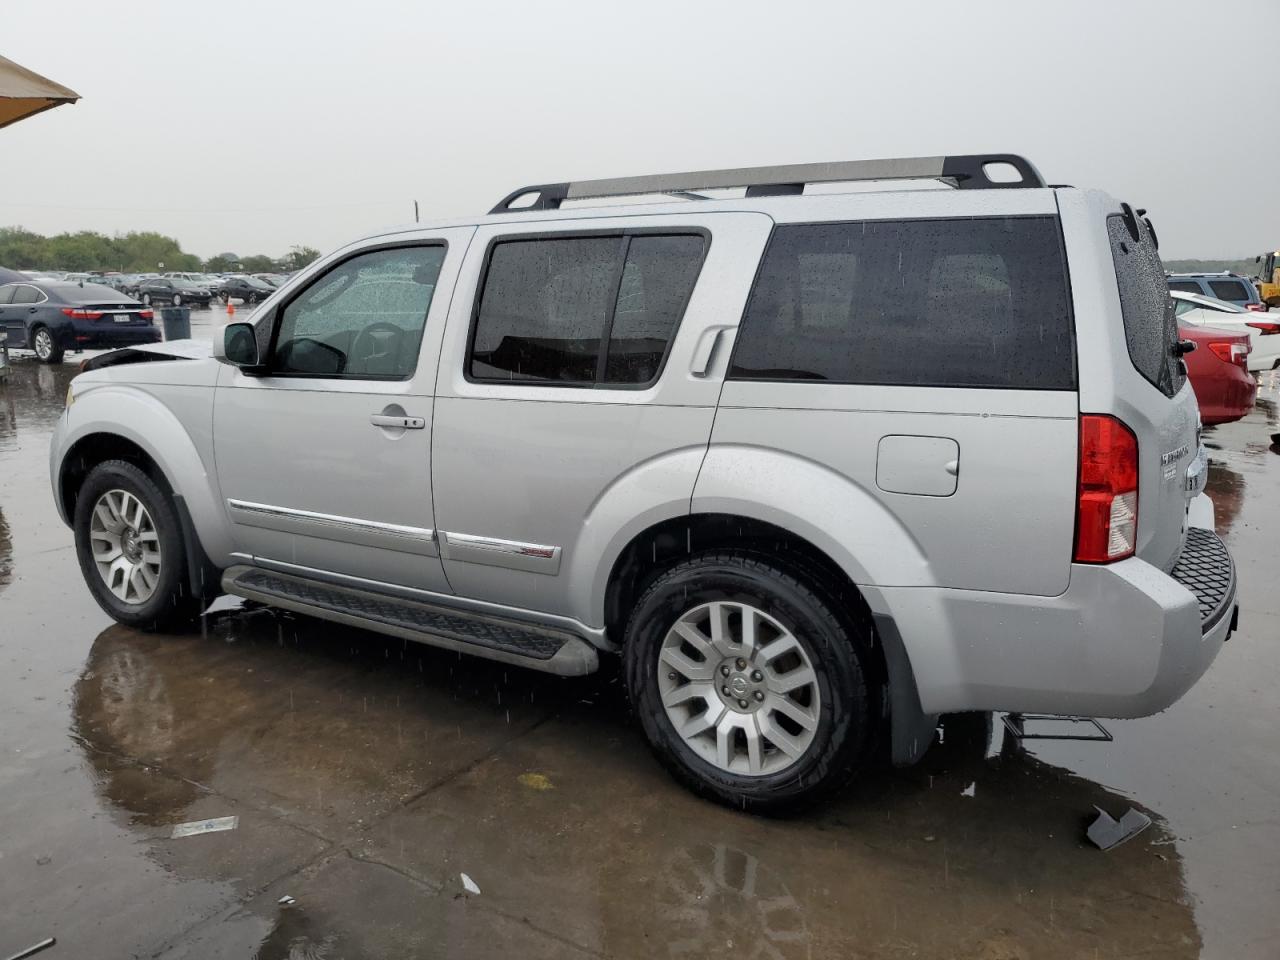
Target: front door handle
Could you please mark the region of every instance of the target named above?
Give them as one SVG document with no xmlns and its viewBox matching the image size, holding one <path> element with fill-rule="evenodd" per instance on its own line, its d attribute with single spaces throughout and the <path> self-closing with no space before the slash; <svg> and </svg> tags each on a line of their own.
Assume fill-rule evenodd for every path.
<svg viewBox="0 0 1280 960">
<path fill-rule="evenodd" d="M 381 428 L 416 429 L 424 429 L 426 424 L 425 419 L 418 417 L 389 415 L 383 414 L 375 414 L 370 417 L 370 423 Z"/>
</svg>

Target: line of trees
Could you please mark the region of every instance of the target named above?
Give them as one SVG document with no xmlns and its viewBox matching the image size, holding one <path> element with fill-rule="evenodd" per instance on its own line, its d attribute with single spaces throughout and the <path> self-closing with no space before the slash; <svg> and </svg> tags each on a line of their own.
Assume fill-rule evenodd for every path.
<svg viewBox="0 0 1280 960">
<path fill-rule="evenodd" d="M 162 262 L 166 271 L 256 272 L 291 271 L 300 269 L 319 257 L 319 251 L 309 246 L 295 246 L 283 257 L 275 258 L 260 254 L 241 257 L 231 252 L 222 253 L 203 262 L 197 255 L 184 252 L 176 239 L 154 232 L 144 231 L 112 236 L 90 231 L 45 236 L 18 226 L 0 228 L 0 265 L 13 269 L 142 272 L 158 271 Z"/>
</svg>

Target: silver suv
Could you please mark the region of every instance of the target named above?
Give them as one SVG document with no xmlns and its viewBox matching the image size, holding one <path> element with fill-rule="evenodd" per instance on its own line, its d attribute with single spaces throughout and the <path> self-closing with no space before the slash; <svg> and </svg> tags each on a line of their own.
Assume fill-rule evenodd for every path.
<svg viewBox="0 0 1280 960">
<path fill-rule="evenodd" d="M 63 518 L 73 527 L 85 580 L 101 605 L 120 622 L 151 630 L 190 617 L 218 592 L 478 656 L 568 676 L 594 672 L 603 656 L 620 656 L 634 709 L 659 759 L 694 791 L 743 808 L 773 812 L 834 791 L 883 743 L 899 765 L 923 755 L 941 712 L 1000 711 L 1110 717 L 1151 715 L 1173 703 L 1204 673 L 1235 624 L 1235 573 L 1203 491 L 1207 465 L 1154 232 L 1139 212 L 1096 191 L 1048 186 L 1022 157 L 988 155 L 806 165 L 532 186 L 511 193 L 489 216 L 404 228 L 360 240 L 315 263 L 274 293 L 249 322 L 228 324 L 211 346 L 182 341 L 98 356 L 73 383 L 51 449 L 51 482 Z M 806 192 L 807 185 L 875 181 L 877 192 Z"/>
</svg>

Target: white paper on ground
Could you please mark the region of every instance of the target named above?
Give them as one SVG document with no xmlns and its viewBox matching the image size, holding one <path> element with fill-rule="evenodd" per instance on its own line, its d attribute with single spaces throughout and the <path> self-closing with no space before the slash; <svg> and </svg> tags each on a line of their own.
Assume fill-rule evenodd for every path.
<svg viewBox="0 0 1280 960">
<path fill-rule="evenodd" d="M 235 829 L 238 825 L 238 816 L 230 816 L 189 822 L 175 825 L 171 837 L 175 839 L 196 835 Z"/>
</svg>

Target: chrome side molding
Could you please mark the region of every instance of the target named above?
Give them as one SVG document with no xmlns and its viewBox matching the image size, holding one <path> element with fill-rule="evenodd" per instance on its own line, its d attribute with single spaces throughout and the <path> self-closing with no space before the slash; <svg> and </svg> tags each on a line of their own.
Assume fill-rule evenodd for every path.
<svg viewBox="0 0 1280 960">
<path fill-rule="evenodd" d="M 231 520 L 240 524 L 324 539 L 356 543 L 410 553 L 432 556 L 438 555 L 434 529 L 343 516 L 228 498 L 226 502 Z"/>
<path fill-rule="evenodd" d="M 545 545 L 458 533 L 441 531 L 439 535 L 441 554 L 445 559 L 496 566 L 529 572 L 557 575 L 560 567 L 562 548 L 556 545 Z"/>
</svg>

